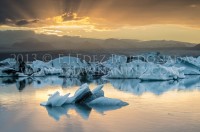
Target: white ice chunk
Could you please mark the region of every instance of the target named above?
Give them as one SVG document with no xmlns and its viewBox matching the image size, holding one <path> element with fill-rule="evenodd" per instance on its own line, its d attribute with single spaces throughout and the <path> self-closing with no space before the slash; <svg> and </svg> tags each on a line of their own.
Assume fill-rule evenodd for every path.
<svg viewBox="0 0 200 132">
<path fill-rule="evenodd" d="M 183 67 L 185 68 L 183 72 L 184 72 L 185 75 L 200 75 L 200 63 L 199 59 L 200 57 L 196 58 L 192 57 L 183 57 L 178 59 L 172 60 L 168 60 L 164 65 L 164 66 L 171 67 L 176 67 L 178 68 Z"/>
<path fill-rule="evenodd" d="M 127 57 L 126 56 L 112 55 L 112 57 L 110 57 L 107 61 L 103 62 L 103 65 L 108 68 L 112 68 L 126 63 L 127 61 Z"/>
<path fill-rule="evenodd" d="M 65 104 L 78 104 L 84 105 L 107 106 L 123 106 L 127 105 L 127 103 L 122 101 L 118 99 L 114 99 L 103 97 L 102 92 L 104 93 L 102 89 L 103 87 L 103 85 L 98 86 L 98 87 L 93 90 L 93 94 L 90 90 L 88 84 L 84 84 L 75 92 L 74 96 L 68 98 L 69 94 L 63 95 L 65 96 L 60 96 L 60 94 L 59 92 L 55 92 L 52 96 L 50 96 L 47 102 L 44 102 L 40 104 L 43 106 L 63 106 Z"/>
<path fill-rule="evenodd" d="M 56 68 L 60 68 L 65 67 L 73 66 L 73 68 L 78 67 L 83 67 L 85 64 L 81 62 L 79 58 L 67 56 L 63 57 L 60 57 L 53 60 L 47 63 L 52 67 Z"/>
<path fill-rule="evenodd" d="M 62 104 L 66 104 L 65 103 L 69 98 L 68 97 L 70 94 L 69 93 L 63 96 L 57 97 L 56 97 L 54 101 L 52 101 L 52 106 L 57 106 L 58 107 L 64 105 Z"/>
<path fill-rule="evenodd" d="M 182 67 L 178 68 L 174 67 L 169 67 L 163 66 L 159 64 L 156 64 L 148 62 L 143 62 L 139 60 L 140 61 L 135 61 L 121 65 L 112 69 L 111 70 L 105 77 L 104 75 L 104 77 L 112 79 L 134 79 L 151 80 L 170 80 L 174 79 L 185 78 L 183 71 L 185 69 Z"/>
<path fill-rule="evenodd" d="M 100 90 L 101 91 L 104 85 L 100 85 L 98 86 L 94 89 L 92 91 L 93 94 L 97 94 Z"/>
<path fill-rule="evenodd" d="M 129 104 L 118 99 L 114 99 L 105 97 L 101 97 L 99 98 L 98 98 L 88 103 L 89 106 L 124 106 Z"/>
<path fill-rule="evenodd" d="M 63 96 L 62 95 L 61 97 L 59 92 L 55 92 L 52 96 L 50 96 L 47 102 L 42 102 L 41 105 L 44 106 L 57 106 L 58 107 L 63 105 L 69 98 L 68 97 L 70 94 L 69 93 Z"/>
<path fill-rule="evenodd" d="M 68 104 L 75 103 L 85 96 L 87 93 L 91 92 L 89 88 L 88 84 L 84 84 L 75 92 L 74 96 L 70 97 L 69 100 L 68 100 L 64 103 Z"/>
</svg>

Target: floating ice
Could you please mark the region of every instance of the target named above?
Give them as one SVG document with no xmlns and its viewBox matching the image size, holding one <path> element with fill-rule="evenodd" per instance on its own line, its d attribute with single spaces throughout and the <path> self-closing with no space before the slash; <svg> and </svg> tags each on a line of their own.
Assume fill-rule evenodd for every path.
<svg viewBox="0 0 200 132">
<path fill-rule="evenodd" d="M 75 92 L 74 96 L 68 98 L 69 94 L 67 94 L 63 96 L 61 96 L 59 92 L 56 92 L 50 96 L 47 102 L 42 102 L 41 105 L 44 106 L 50 106 L 54 107 L 58 106 L 62 106 L 65 104 L 85 104 L 91 106 L 97 106 L 95 105 L 102 106 L 123 106 L 127 105 L 127 103 L 117 99 L 113 99 L 104 97 L 104 93 L 102 89 L 103 87 L 103 85 L 101 85 L 96 88 L 91 92 L 89 88 L 88 84 L 84 84 Z"/>
<path fill-rule="evenodd" d="M 163 66 L 159 64 L 149 63 L 138 60 L 139 61 L 135 61 L 121 65 L 112 69 L 111 70 L 105 77 L 107 78 L 116 79 L 133 79 L 150 80 L 170 80 L 182 78 L 186 78 L 185 77 L 183 73 L 184 68 L 168 67 Z"/>
<path fill-rule="evenodd" d="M 17 61 L 13 59 L 7 59 L 3 61 L 0 61 L 0 76 L 28 76 L 37 77 L 53 75 L 71 78 L 92 77 L 98 75 L 103 76 L 107 78 L 118 79 L 134 79 L 163 81 L 166 80 L 173 80 L 182 79 L 186 77 L 184 75 L 194 75 L 200 74 L 200 57 L 197 58 L 193 57 L 180 57 L 177 59 L 171 59 L 166 62 L 166 60 L 158 64 L 156 63 L 163 59 L 158 59 L 158 53 L 152 53 L 150 54 L 144 54 L 144 57 L 148 58 L 156 58 L 157 61 L 153 62 L 150 62 L 144 59 L 139 58 L 138 60 L 132 57 L 121 56 L 117 55 L 112 56 L 111 58 L 104 62 L 88 62 L 82 61 L 78 58 L 69 56 L 57 58 L 48 62 L 39 61 L 39 60 L 34 61 L 27 64 L 22 61 Z"/>
<path fill-rule="evenodd" d="M 69 98 L 70 99 L 66 101 L 67 104 L 76 103 L 83 103 L 86 99 L 92 95 L 92 94 L 89 88 L 88 84 L 84 84 L 75 92 L 74 96 Z"/>
<path fill-rule="evenodd" d="M 89 106 L 125 106 L 129 104 L 118 99 L 114 99 L 105 97 L 100 97 L 88 103 Z"/>
<path fill-rule="evenodd" d="M 108 68 L 112 68 L 123 64 L 126 64 L 127 60 L 127 57 L 125 56 L 116 55 L 112 55 L 112 57 L 110 57 L 107 61 L 103 62 L 103 65 Z"/>
<path fill-rule="evenodd" d="M 54 106 L 52 107 L 57 106 L 58 107 L 64 105 L 65 103 L 68 99 L 69 94 L 67 94 L 63 96 L 61 96 L 59 92 L 55 92 L 54 94 L 50 96 L 47 102 L 42 102 L 41 105 L 44 106 Z"/>
<path fill-rule="evenodd" d="M 187 75 L 200 75 L 200 57 L 196 58 L 192 57 L 184 57 L 174 60 L 168 60 L 164 65 L 164 66 L 171 67 L 175 67 L 179 68 L 180 67 L 184 67 L 185 69 L 183 71 L 184 74 Z"/>
</svg>

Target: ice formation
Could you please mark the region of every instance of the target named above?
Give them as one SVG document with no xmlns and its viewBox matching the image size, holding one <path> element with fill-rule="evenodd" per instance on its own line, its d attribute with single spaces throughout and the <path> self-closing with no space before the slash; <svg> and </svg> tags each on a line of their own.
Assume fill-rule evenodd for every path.
<svg viewBox="0 0 200 132">
<path fill-rule="evenodd" d="M 113 99 L 104 97 L 104 93 L 102 89 L 103 87 L 103 85 L 101 85 L 96 88 L 91 92 L 89 88 L 88 84 L 84 84 L 75 92 L 74 96 L 68 98 L 69 94 L 67 94 L 63 96 L 61 96 L 59 92 L 56 92 L 50 96 L 46 102 L 42 102 L 41 105 L 44 106 L 48 106 L 57 107 L 62 106 L 66 104 L 84 104 L 92 107 L 93 106 L 124 106 L 129 104 L 127 103 L 117 99 Z"/>
<path fill-rule="evenodd" d="M 181 67 L 184 67 L 185 69 L 183 71 L 184 74 L 187 75 L 200 75 L 200 57 L 196 58 L 192 57 L 181 57 L 183 58 L 179 58 L 176 60 L 168 60 L 164 65 L 168 67 L 179 67 L 177 68 Z"/>
<path fill-rule="evenodd" d="M 67 77 L 76 78 L 80 77 L 84 74 L 84 70 L 86 66 L 87 68 L 87 63 L 85 63 L 85 61 L 81 62 L 81 60 L 77 58 L 73 57 L 62 57 L 58 58 L 48 62 L 39 61 L 39 60 L 34 61 L 29 64 L 27 64 L 21 60 L 15 61 L 17 60 L 11 59 L 7 59 L 3 61 L 0 62 L 0 76 L 33 76 L 38 77 L 51 75 L 55 75 Z"/>
<path fill-rule="evenodd" d="M 149 53 L 141 55 L 137 58 L 124 56 L 114 55 L 109 59 L 103 62 L 88 62 L 82 61 L 78 58 L 69 56 L 57 58 L 48 62 L 45 62 L 37 60 L 29 63 L 26 63 L 21 60 L 16 61 L 16 60 L 9 58 L 0 62 L 0 76 L 22 77 L 26 76 L 27 77 L 39 77 L 50 76 L 54 75 L 69 78 L 89 78 L 97 76 L 104 76 L 104 78 L 121 79 L 136 79 L 156 81 L 174 80 L 181 79 L 185 78 L 185 75 L 200 75 L 200 57 L 197 58 L 193 57 L 181 57 L 174 59 L 172 59 L 165 61 L 163 57 L 160 57 L 158 53 Z M 149 61 L 153 59 L 156 61 Z"/>
<path fill-rule="evenodd" d="M 124 106 L 129 104 L 118 99 L 114 99 L 105 97 L 100 97 L 96 99 L 95 99 L 87 104 L 90 106 Z"/>
<path fill-rule="evenodd" d="M 183 90 L 185 91 L 198 90 L 200 89 L 200 78 L 199 76 L 195 76 L 191 75 L 193 76 L 187 76 L 186 78 L 178 80 L 160 81 L 142 81 L 138 79 L 109 79 L 109 81 L 113 86 L 115 88 L 118 90 L 123 91 L 128 93 L 132 93 L 135 95 L 141 95 L 147 92 L 148 93 L 152 93 L 156 95 L 160 95 L 168 91 L 172 91 L 171 90 L 175 91 L 179 91 Z"/>
<path fill-rule="evenodd" d="M 103 65 L 108 68 L 111 68 L 116 67 L 123 64 L 126 64 L 127 60 L 127 57 L 125 56 L 116 55 L 112 55 L 112 57 L 110 57 L 107 61 L 103 62 Z"/>
<path fill-rule="evenodd" d="M 41 105 L 44 106 L 57 106 L 58 107 L 63 105 L 68 99 L 69 94 L 67 94 L 63 96 L 61 96 L 59 92 L 56 92 L 50 96 L 47 102 L 42 102 Z"/>
<path fill-rule="evenodd" d="M 138 60 L 139 61 L 135 61 L 128 63 L 124 64 L 114 68 L 110 71 L 108 73 L 105 77 L 107 78 L 118 79 L 133 79 L 150 80 L 170 80 L 182 78 L 186 78 L 185 77 L 183 73 L 184 67 L 179 68 L 173 67 L 167 67 L 159 64 L 155 64 L 150 62 L 145 62 Z"/>
</svg>

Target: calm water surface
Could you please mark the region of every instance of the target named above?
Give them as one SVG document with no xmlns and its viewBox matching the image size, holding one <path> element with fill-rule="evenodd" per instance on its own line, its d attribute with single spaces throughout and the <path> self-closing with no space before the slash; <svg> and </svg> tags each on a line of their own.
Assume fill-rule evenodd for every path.
<svg viewBox="0 0 200 132">
<path fill-rule="evenodd" d="M 104 88 L 105 96 L 113 98 L 117 98 L 129 103 L 129 105 L 121 108 L 117 107 L 108 107 L 92 109 L 86 106 L 76 105 L 68 105 L 63 107 L 51 108 L 40 106 L 40 102 L 48 100 L 48 95 L 56 91 L 59 91 L 64 94 L 69 92 L 73 94 L 85 81 L 74 79 L 65 79 L 56 77 L 40 78 L 20 78 L 16 79 L 10 78 L 0 78 L 0 132 L 60 132 L 134 132 L 200 132 L 200 79 L 197 75 L 177 82 L 172 81 L 168 82 L 141 82 L 138 80 L 103 80 L 99 79 L 97 80 L 87 81 L 90 85 L 91 90 L 99 84 L 105 84 Z"/>
</svg>

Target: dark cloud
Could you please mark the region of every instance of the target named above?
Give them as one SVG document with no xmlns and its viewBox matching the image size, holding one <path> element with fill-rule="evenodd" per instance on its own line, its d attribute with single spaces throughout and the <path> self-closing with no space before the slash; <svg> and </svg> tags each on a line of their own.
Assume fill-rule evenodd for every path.
<svg viewBox="0 0 200 132">
<path fill-rule="evenodd" d="M 80 0 L 0 0 L 0 24 L 6 24 L 7 22 L 6 20 L 8 19 L 14 21 L 24 20 L 23 21 L 18 22 L 20 23 L 19 25 L 23 24 L 27 24 L 29 22 L 25 21 L 25 20 L 36 19 L 43 19 L 56 16 L 61 15 L 67 12 L 75 12 L 77 9 L 80 2 Z"/>
<path fill-rule="evenodd" d="M 25 20 L 19 20 L 21 21 L 17 21 L 16 24 L 18 26 L 26 25 L 29 24 L 29 21 Z"/>
<path fill-rule="evenodd" d="M 34 19 L 36 20 L 28 20 L 22 19 L 24 20 L 20 20 L 15 23 L 15 25 L 20 26 L 26 25 L 34 23 L 36 23 L 40 20 Z"/>
</svg>

